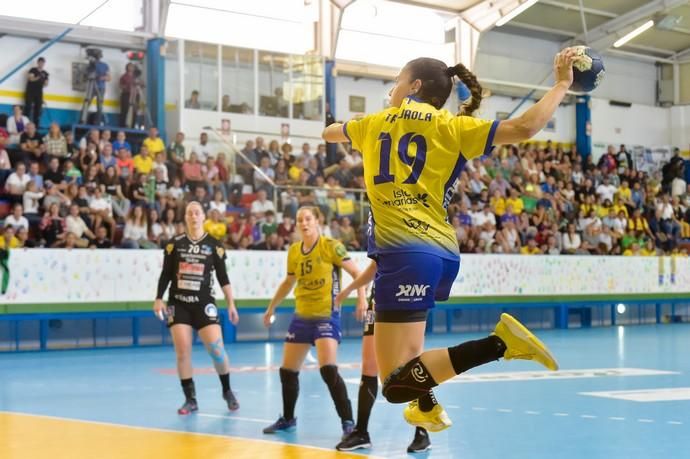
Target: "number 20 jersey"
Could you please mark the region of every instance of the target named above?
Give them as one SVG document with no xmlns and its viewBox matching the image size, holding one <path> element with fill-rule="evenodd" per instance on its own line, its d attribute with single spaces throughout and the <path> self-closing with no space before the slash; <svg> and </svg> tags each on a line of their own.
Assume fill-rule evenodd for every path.
<svg viewBox="0 0 690 459">
<path fill-rule="evenodd" d="M 459 252 L 455 232 L 448 221 L 446 209 L 453 194 L 456 181 L 466 161 L 490 152 L 498 121 L 489 121 L 463 116 L 456 116 L 443 109 L 439 110 L 412 97 L 407 97 L 401 105 L 345 123 L 343 130 L 355 149 L 362 152 L 367 193 L 371 206 L 368 255 L 374 259 L 378 254 L 406 252 L 425 252 L 449 259 L 459 259 Z"/>
</svg>

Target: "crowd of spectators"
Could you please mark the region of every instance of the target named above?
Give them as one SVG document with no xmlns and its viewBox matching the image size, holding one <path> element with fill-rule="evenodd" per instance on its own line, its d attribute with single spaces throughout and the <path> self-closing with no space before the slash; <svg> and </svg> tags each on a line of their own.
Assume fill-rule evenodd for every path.
<svg viewBox="0 0 690 459">
<path fill-rule="evenodd" d="M 206 231 L 232 249 L 283 250 L 296 239 L 294 216 L 301 205 L 317 205 L 323 212 L 322 233 L 343 241 L 350 250 L 366 250 L 366 208 L 361 208 L 364 184 L 361 153 L 339 144 L 337 154 L 327 154 L 326 145 L 304 143 L 298 148 L 273 140 L 267 143 L 260 137 L 246 142 L 239 152 L 222 152 L 201 132 L 198 143 L 186 142 L 184 133 L 177 133 L 167 147 L 154 127 L 141 145 L 132 146 L 124 132 L 93 129 L 80 139 L 73 139 L 69 131 L 63 134 L 56 123 L 42 136 L 17 106 L 0 133 L 0 197 L 12 205 L 2 224 L 0 248 L 33 247 L 157 248 L 183 230 L 183 212 L 186 201 L 199 200 L 207 211 Z M 529 144 L 498 147 L 489 155 L 469 161 L 458 180 L 447 211 L 462 253 L 657 255 L 661 253 L 687 253 L 680 243 L 690 236 L 690 195 L 682 174 L 682 161 L 677 161 L 670 176 L 637 171 L 626 147 L 612 148 L 595 164 L 590 155 L 584 160 L 574 149 L 550 144 Z"/>
</svg>

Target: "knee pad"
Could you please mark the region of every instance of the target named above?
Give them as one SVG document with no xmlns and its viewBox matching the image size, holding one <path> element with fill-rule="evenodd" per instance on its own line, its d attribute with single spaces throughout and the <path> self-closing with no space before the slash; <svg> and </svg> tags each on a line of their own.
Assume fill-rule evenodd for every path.
<svg viewBox="0 0 690 459">
<path fill-rule="evenodd" d="M 281 384 L 286 387 L 299 387 L 299 382 L 298 378 L 299 372 L 298 372 L 283 368 L 280 368 L 279 371 L 280 376 Z"/>
<path fill-rule="evenodd" d="M 335 365 L 325 365 L 320 368 L 320 373 L 324 381 L 329 387 L 333 386 L 337 383 L 339 376 L 338 371 L 338 367 Z"/>
<path fill-rule="evenodd" d="M 421 361 L 419 357 L 417 357 L 393 371 L 385 380 L 382 386 L 382 393 L 388 402 L 393 403 L 405 403 L 416 399 L 428 393 L 430 389 L 438 385 L 433 378 L 428 370 Z"/>
</svg>

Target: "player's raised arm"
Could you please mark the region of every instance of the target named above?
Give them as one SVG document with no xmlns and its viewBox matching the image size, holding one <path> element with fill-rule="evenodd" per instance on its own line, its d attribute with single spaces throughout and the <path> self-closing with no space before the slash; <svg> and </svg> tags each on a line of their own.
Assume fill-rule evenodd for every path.
<svg viewBox="0 0 690 459">
<path fill-rule="evenodd" d="M 322 138 L 327 142 L 334 143 L 345 142 L 349 142 L 350 140 L 347 136 L 344 131 L 344 123 L 333 123 L 325 128 L 322 133 Z"/>
</svg>

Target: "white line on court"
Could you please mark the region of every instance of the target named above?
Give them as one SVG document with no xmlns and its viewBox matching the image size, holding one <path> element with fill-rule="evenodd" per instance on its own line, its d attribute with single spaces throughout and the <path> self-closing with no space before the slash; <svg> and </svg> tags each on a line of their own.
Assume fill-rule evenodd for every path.
<svg viewBox="0 0 690 459">
<path fill-rule="evenodd" d="M 499 412 L 506 413 L 512 413 L 513 411 L 512 409 L 500 408 L 496 410 Z"/>
<path fill-rule="evenodd" d="M 607 419 L 611 420 L 616 421 L 625 421 L 625 418 L 623 417 L 610 417 Z"/>
<path fill-rule="evenodd" d="M 534 411 L 529 410 L 525 411 L 525 414 L 532 415 L 537 415 L 542 414 L 538 411 Z"/>
<path fill-rule="evenodd" d="M 447 408 L 454 409 L 459 409 L 460 407 L 456 405 L 447 405 Z"/>
<path fill-rule="evenodd" d="M 486 408 L 482 407 L 472 407 L 472 410 L 475 411 L 486 411 Z"/>
<path fill-rule="evenodd" d="M 640 418 L 636 420 L 640 423 L 654 423 L 655 421 L 651 419 Z"/>
<path fill-rule="evenodd" d="M 683 423 L 684 422 L 676 421 L 667 421 L 667 424 L 674 425 L 682 425 Z"/>
<path fill-rule="evenodd" d="M 552 414 L 554 415 L 552 416 L 561 417 L 567 417 L 570 415 L 567 413 L 557 412 Z"/>
<path fill-rule="evenodd" d="M 595 419 L 598 417 L 594 415 L 582 414 L 584 415 L 580 415 L 581 418 L 586 419 Z"/>
<path fill-rule="evenodd" d="M 272 420 L 270 420 L 255 418 L 244 417 L 228 415 L 222 415 L 207 413 L 196 413 L 196 416 L 212 418 L 227 419 L 239 421 L 252 422 L 260 423 L 265 424 L 269 424 L 275 422 Z"/>
</svg>

